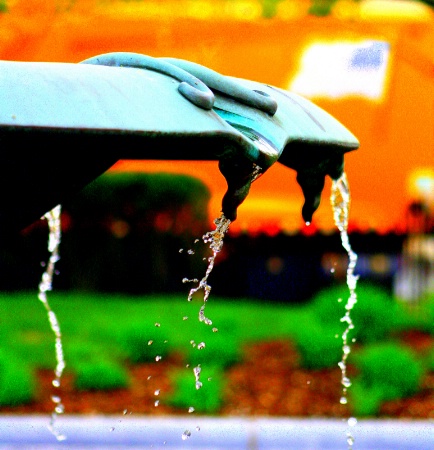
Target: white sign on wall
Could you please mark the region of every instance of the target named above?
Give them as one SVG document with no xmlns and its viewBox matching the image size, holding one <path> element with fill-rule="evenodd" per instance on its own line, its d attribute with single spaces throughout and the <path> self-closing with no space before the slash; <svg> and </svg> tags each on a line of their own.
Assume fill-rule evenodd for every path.
<svg viewBox="0 0 434 450">
<path fill-rule="evenodd" d="M 376 101 L 381 100 L 385 92 L 390 52 L 390 44 L 383 41 L 364 40 L 357 42 L 319 42 L 309 45 L 303 53 L 299 72 L 289 84 L 288 90 L 310 98 L 319 97 L 335 98 L 334 99 L 352 96 L 361 96 Z"/>
</svg>

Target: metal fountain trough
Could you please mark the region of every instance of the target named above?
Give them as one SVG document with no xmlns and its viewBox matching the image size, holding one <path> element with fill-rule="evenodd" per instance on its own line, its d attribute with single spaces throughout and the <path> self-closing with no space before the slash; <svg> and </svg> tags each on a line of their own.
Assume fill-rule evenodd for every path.
<svg viewBox="0 0 434 450">
<path fill-rule="evenodd" d="M 100 175 L 120 159 L 216 160 L 229 186 L 222 203 L 222 209 L 228 219 L 235 220 L 237 208 L 247 195 L 252 181 L 267 170 L 277 161 L 297 171 L 297 180 L 303 190 L 305 201 L 302 212 L 304 219 L 308 222 L 318 205 L 326 174 L 336 179 L 342 174 L 344 153 L 358 148 L 359 142 L 340 122 L 308 100 L 287 91 L 261 83 L 222 75 L 197 63 L 171 58 L 155 58 L 139 54 L 122 52 L 99 55 L 77 64 L 61 63 L 0 61 L 0 147 L 2 154 L 2 175 L 0 179 L 0 226 L 3 231 L 17 231 L 27 226 Z"/>
</svg>

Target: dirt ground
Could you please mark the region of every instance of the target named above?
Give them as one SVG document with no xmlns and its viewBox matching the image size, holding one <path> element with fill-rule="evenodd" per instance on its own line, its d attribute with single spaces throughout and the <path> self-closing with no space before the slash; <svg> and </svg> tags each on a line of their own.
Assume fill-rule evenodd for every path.
<svg viewBox="0 0 434 450">
<path fill-rule="evenodd" d="M 296 350 L 287 342 L 273 341 L 250 346 L 246 349 L 244 361 L 228 369 L 224 404 L 218 415 L 257 416 L 327 417 L 345 417 L 351 414 L 350 405 L 341 405 L 338 400 L 341 396 L 340 368 L 308 371 L 298 367 Z M 169 371 L 180 364 L 179 356 L 174 355 L 157 363 L 136 365 L 130 368 L 131 384 L 129 388 L 106 392 L 79 392 L 74 389 L 72 376 L 67 374 L 62 378 L 62 386 L 60 392 L 54 392 L 52 385 L 53 371 L 42 371 L 38 372 L 39 386 L 37 400 L 31 404 L 17 407 L 0 409 L 0 413 L 32 414 L 37 413 L 51 413 L 53 409 L 52 394 L 59 394 L 65 407 L 65 414 L 121 414 L 125 411 L 132 414 L 167 415 L 189 414 L 186 410 L 171 407 L 164 402 L 164 394 L 172 389 L 168 375 Z M 380 416 L 391 418 L 417 418 L 421 419 L 434 418 L 434 373 L 430 373 L 423 381 L 422 390 L 412 398 L 387 402 L 381 406 Z M 423 351 L 432 346 L 433 341 L 432 337 L 414 334 L 402 337 L 402 339 L 418 351 Z M 162 393 L 158 398 L 154 393 L 157 389 Z M 349 377 L 354 374 L 349 366 Z M 157 407 L 155 401 L 159 400 Z"/>
</svg>

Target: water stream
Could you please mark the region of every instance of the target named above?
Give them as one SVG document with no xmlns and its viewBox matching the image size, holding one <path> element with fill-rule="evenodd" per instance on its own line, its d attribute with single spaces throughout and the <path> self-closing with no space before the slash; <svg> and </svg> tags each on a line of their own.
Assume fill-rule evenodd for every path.
<svg viewBox="0 0 434 450">
<path fill-rule="evenodd" d="M 356 287 L 358 278 L 354 273 L 358 255 L 353 251 L 349 242 L 348 231 L 349 208 L 351 199 L 348 181 L 345 173 L 337 180 L 333 180 L 330 199 L 333 211 L 334 222 L 340 233 L 342 244 L 348 255 L 349 261 L 347 269 L 346 278 L 349 294 L 345 307 L 345 314 L 340 321 L 346 325 L 342 335 L 342 358 L 339 364 L 341 372 L 342 395 L 339 402 L 344 405 L 348 403 L 347 391 L 351 384 L 347 371 L 347 360 L 351 350 L 349 334 L 354 327 L 351 317 L 351 311 L 357 301 Z M 55 337 L 55 347 L 56 365 L 54 372 L 53 386 L 57 391 L 61 385 L 61 379 L 65 364 L 62 342 L 62 335 L 58 320 L 48 301 L 47 292 L 51 291 L 56 262 L 59 260 L 59 247 L 61 239 L 61 224 L 60 220 L 61 206 L 59 205 L 43 216 L 47 220 L 49 229 L 48 250 L 50 254 L 46 268 L 39 285 L 38 297 L 46 309 L 49 323 Z M 188 296 L 188 301 L 192 301 L 193 297 L 198 291 L 203 290 L 203 303 L 199 310 L 198 319 L 207 325 L 212 325 L 212 320 L 205 316 L 205 308 L 212 288 L 208 283 L 208 278 L 214 267 L 215 260 L 223 245 L 223 240 L 231 222 L 222 214 L 214 220 L 215 230 L 205 233 L 202 237 L 203 243 L 208 244 L 212 254 L 208 259 L 208 265 L 204 276 L 201 280 L 184 278 L 182 283 L 197 283 L 196 287 L 190 289 Z M 56 428 L 56 418 L 65 411 L 60 395 L 52 395 L 51 399 L 54 404 L 54 409 L 49 423 L 48 428 L 58 441 L 63 441 L 67 437 Z M 351 430 L 358 422 L 353 416 L 347 419 L 348 426 L 347 435 L 348 450 L 353 449 L 354 439 Z M 200 389 L 202 385 L 200 378 L 201 367 L 197 366 L 193 369 L 196 389 Z M 187 430 L 182 436 L 184 440 L 190 438 L 191 432 Z"/>
<path fill-rule="evenodd" d="M 357 262 L 357 254 L 353 251 L 349 242 L 348 231 L 348 225 L 351 196 L 347 177 L 345 173 L 337 180 L 333 180 L 331 191 L 331 203 L 333 211 L 334 222 L 340 233 L 342 245 L 347 252 L 349 259 L 346 276 L 346 280 L 349 291 L 349 296 L 345 308 L 346 312 L 340 321 L 346 326 L 342 334 L 342 358 L 338 365 L 341 370 L 342 395 L 339 402 L 344 405 L 348 404 L 347 390 L 351 385 L 351 381 L 347 373 L 347 360 L 351 350 L 349 334 L 354 327 L 351 317 L 351 311 L 357 301 L 356 287 L 358 279 L 354 272 Z M 347 440 L 349 450 L 353 449 L 354 439 L 351 429 L 356 425 L 357 421 L 354 417 L 350 417 L 347 421 L 348 425 Z"/>
<path fill-rule="evenodd" d="M 39 287 L 38 297 L 46 309 L 49 323 L 55 337 L 55 346 L 56 366 L 54 372 L 55 377 L 52 382 L 54 388 L 58 391 L 61 384 L 61 378 L 65 365 L 63 350 L 61 329 L 56 315 L 52 309 L 48 301 L 47 292 L 52 290 L 52 284 L 55 271 L 55 265 L 59 258 L 59 247 L 61 239 L 61 204 L 49 211 L 43 217 L 47 220 L 49 229 L 48 250 L 50 254 L 45 272 L 43 273 Z M 54 404 L 54 409 L 49 423 L 48 428 L 58 441 L 66 440 L 66 436 L 59 431 L 56 427 L 56 420 L 58 415 L 64 413 L 64 406 L 57 392 L 50 397 Z"/>
<path fill-rule="evenodd" d="M 211 291 L 211 287 L 208 283 L 208 278 L 214 266 L 217 255 L 222 249 L 224 237 L 229 228 L 231 221 L 225 217 L 223 213 L 213 221 L 217 228 L 213 231 L 208 232 L 202 236 L 202 240 L 206 245 L 208 243 L 213 255 L 208 258 L 208 266 L 205 275 L 201 280 L 184 278 L 182 283 L 198 283 L 197 287 L 190 289 L 188 296 L 188 301 L 192 301 L 194 294 L 200 290 L 204 290 L 203 304 L 199 311 L 199 321 L 212 326 L 212 321 L 205 316 L 205 308 Z"/>
</svg>

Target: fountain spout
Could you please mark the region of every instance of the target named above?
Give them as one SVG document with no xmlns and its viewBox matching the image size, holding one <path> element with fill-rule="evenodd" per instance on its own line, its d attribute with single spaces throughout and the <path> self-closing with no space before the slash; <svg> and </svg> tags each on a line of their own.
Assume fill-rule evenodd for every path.
<svg viewBox="0 0 434 450">
<path fill-rule="evenodd" d="M 298 180 L 306 199 L 302 214 L 307 220 L 316 208 L 325 174 L 336 178 L 342 171 L 343 154 L 358 147 L 357 139 L 334 118 L 305 99 L 278 88 L 253 81 L 224 76 L 206 67 L 187 61 L 170 58 L 154 58 L 140 54 L 119 52 L 104 54 L 85 60 L 82 64 L 0 61 L 0 143 L 3 171 L 0 180 L 0 229 L 12 231 L 24 228 L 86 185 L 121 159 L 216 160 L 229 186 L 222 203 L 222 211 L 228 219 L 235 220 L 238 207 L 247 196 L 252 182 L 278 161 L 298 172 Z"/>
</svg>

